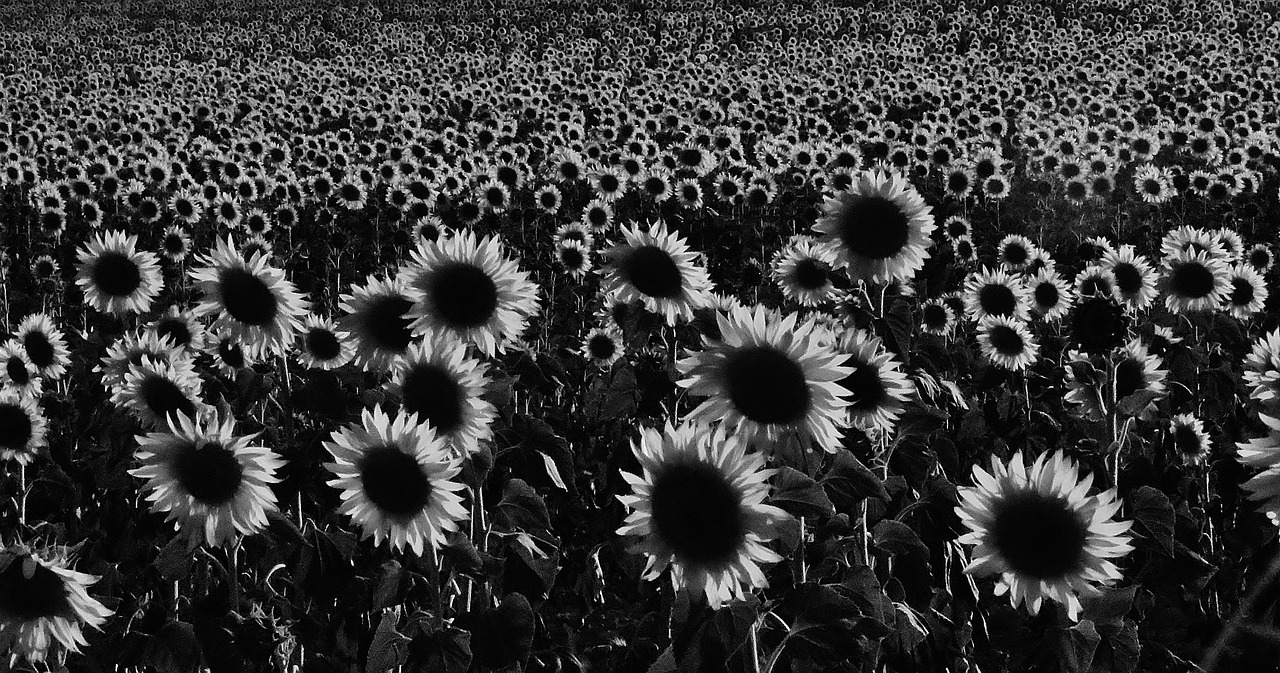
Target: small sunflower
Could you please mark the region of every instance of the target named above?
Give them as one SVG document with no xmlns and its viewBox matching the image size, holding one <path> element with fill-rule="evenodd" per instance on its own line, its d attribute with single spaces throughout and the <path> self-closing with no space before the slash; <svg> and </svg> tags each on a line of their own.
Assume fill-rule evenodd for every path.
<svg viewBox="0 0 1280 673">
<path fill-rule="evenodd" d="M 1244 262 L 1230 268 L 1227 277 L 1229 289 L 1224 299 L 1224 308 L 1234 317 L 1242 321 L 1247 321 L 1254 315 L 1262 311 L 1269 297 L 1269 289 L 1265 279 L 1255 268 Z"/>
<path fill-rule="evenodd" d="M 27 397 L 36 398 L 41 394 L 43 387 L 43 379 L 39 376 L 39 372 L 21 345 L 15 342 L 0 344 L 0 391 L 14 392 Z"/>
<path fill-rule="evenodd" d="M 200 351 L 204 348 L 207 330 L 191 312 L 182 310 L 175 304 L 149 326 L 148 331 L 153 332 L 158 338 L 166 340 L 177 348 L 194 353 Z"/>
<path fill-rule="evenodd" d="M 909 281 L 929 256 L 930 237 L 936 226 L 929 208 L 918 193 L 899 174 L 870 171 L 863 174 L 851 189 L 828 198 L 823 207 L 823 216 L 812 228 L 822 236 L 823 242 L 833 245 L 837 255 L 837 261 L 848 273 L 852 279 L 886 283 L 895 280 Z"/>
<path fill-rule="evenodd" d="M 142 422 L 149 427 L 166 428 L 175 413 L 194 417 L 207 406 L 200 400 L 201 379 L 192 374 L 182 372 L 169 363 L 144 357 L 141 364 L 130 366 L 122 384 L 112 394 L 111 401 L 118 406 L 129 409 Z"/>
<path fill-rule="evenodd" d="M 1035 256 L 1038 247 L 1023 235 L 1009 234 L 1003 238 L 998 247 L 999 260 L 1004 269 L 1011 271 L 1020 271 L 1025 269 Z"/>
<path fill-rule="evenodd" d="M 771 266 L 771 275 L 786 298 L 808 308 L 819 306 L 834 298 L 836 293 L 832 280 L 833 271 L 836 261 L 836 253 L 828 246 L 819 244 L 814 238 L 798 236 L 775 254 Z"/>
<path fill-rule="evenodd" d="M 16 331 L 15 336 L 32 363 L 38 370 L 40 376 L 50 380 L 58 380 L 65 374 L 66 368 L 70 363 L 70 353 L 65 339 L 49 315 L 44 313 L 36 313 L 28 316 L 21 321 Z"/>
<path fill-rule="evenodd" d="M 1082 607 L 1079 598 L 1099 595 L 1098 585 L 1109 585 L 1123 576 L 1114 560 L 1124 557 L 1133 549 L 1126 534 L 1133 522 L 1112 520 L 1122 505 L 1114 490 L 1087 496 L 1093 480 L 1090 474 L 1081 479 L 1075 462 L 1056 451 L 1052 456 L 1043 453 L 1028 470 L 1019 452 L 1007 466 L 993 455 L 990 473 L 975 465 L 973 475 L 977 486 L 961 488 L 957 514 L 970 531 L 959 538 L 961 543 L 973 546 L 972 560 L 964 572 L 975 575 L 1000 574 L 996 595 L 1009 594 L 1013 607 L 1025 603 L 1032 614 L 1037 614 L 1045 599 L 1066 605 L 1069 619 L 1078 620 Z"/>
<path fill-rule="evenodd" d="M 980 349 L 986 358 L 994 364 L 1008 370 L 1017 371 L 1025 370 L 1035 363 L 1039 354 L 1039 345 L 1024 322 L 1005 316 L 991 316 L 981 320 L 976 334 Z"/>
<path fill-rule="evenodd" d="M 163 431 L 137 436 L 138 447 L 135 454 L 140 466 L 129 471 L 131 475 L 147 480 L 143 488 L 154 512 L 167 512 L 167 518 L 184 537 L 211 546 L 222 546 L 234 542 L 242 535 L 253 535 L 268 525 L 267 513 L 276 509 L 276 497 L 269 485 L 280 481 L 276 475 L 286 462 L 269 448 L 255 444 L 258 434 L 239 436 L 234 433 L 234 417 L 221 418 L 215 411 L 194 418 L 184 414 L 175 414 L 172 421 Z"/>
<path fill-rule="evenodd" d="M 619 330 L 613 326 L 605 327 L 592 329 L 584 339 L 581 351 L 582 355 L 601 367 L 606 368 L 618 360 L 623 354 L 626 349 Z"/>
<path fill-rule="evenodd" d="M 86 302 L 99 311 L 121 315 L 147 312 L 163 286 L 158 259 L 153 253 L 136 250 L 137 237 L 120 231 L 95 233 L 88 244 L 80 249 L 78 259 L 78 272 L 76 282 L 84 290 Z"/>
<path fill-rule="evenodd" d="M 1134 246 L 1126 244 L 1104 254 L 1101 265 L 1111 273 L 1116 297 L 1121 304 L 1131 310 L 1144 310 L 1151 306 L 1158 294 L 1156 286 L 1156 274 L 1153 267 L 1144 256 L 1136 253 Z"/>
<path fill-rule="evenodd" d="M 838 447 L 838 428 L 846 427 L 849 391 L 836 383 L 852 373 L 853 368 L 839 363 L 845 358 L 831 346 L 813 337 L 816 325 L 812 320 L 798 326 L 795 314 L 783 318 L 759 305 L 752 309 L 740 308 L 715 316 L 721 338 L 713 341 L 704 337 L 706 349 L 676 363 L 682 379 L 677 383 L 694 395 L 709 397 L 687 416 L 689 420 L 723 421 L 750 440 L 773 443 L 795 434 L 806 447 L 812 440 L 831 453 Z"/>
<path fill-rule="evenodd" d="M 430 425 L 440 438 L 465 455 L 479 450 L 479 444 L 492 436 L 492 424 L 497 415 L 496 408 L 482 396 L 489 381 L 487 366 L 469 356 L 467 345 L 446 334 L 435 334 L 410 347 L 404 358 L 398 361 L 387 391 L 400 400 L 402 411 L 416 415 L 420 422 Z"/>
<path fill-rule="evenodd" d="M 844 331 L 839 340 L 839 351 L 848 356 L 844 364 L 851 369 L 850 373 L 838 381 L 839 386 L 850 392 L 848 412 L 851 426 L 865 432 L 880 433 L 891 433 L 907 403 L 915 393 L 915 388 L 902 370 L 902 363 L 884 347 L 880 339 L 862 330 Z"/>
<path fill-rule="evenodd" d="M 970 274 L 965 284 L 964 298 L 966 315 L 972 320 L 979 321 L 990 316 L 1007 316 L 1017 320 L 1026 321 L 1029 317 L 1030 300 L 1028 288 L 1020 278 L 1000 269 L 984 269 Z"/>
<path fill-rule="evenodd" d="M 420 247 L 413 253 L 413 264 L 404 271 L 405 285 L 414 302 L 408 312 L 414 336 L 437 333 L 451 335 L 489 355 L 504 351 L 507 344 L 518 338 L 526 323 L 539 309 L 538 288 L 518 266 L 517 261 L 505 257 L 501 240 L 487 236 L 479 239 L 470 231 L 463 231 L 449 239 Z"/>
<path fill-rule="evenodd" d="M 459 530 L 459 523 L 469 515 L 457 492 L 466 487 L 455 479 L 461 472 L 461 455 L 450 451 L 447 442 L 428 425 L 419 423 L 415 414 L 400 412 L 392 420 L 379 408 L 364 411 L 361 424 L 350 425 L 332 433 L 324 445 L 335 460 L 324 466 L 336 476 L 328 484 L 342 491 L 339 512 L 349 516 L 363 530 L 365 539 L 372 536 L 376 546 L 386 540 L 397 551 L 409 547 L 419 555 L 427 544 L 434 550 L 443 545 L 447 533 Z"/>
<path fill-rule="evenodd" d="M 122 386 L 131 367 L 142 364 L 146 358 L 172 365 L 177 371 L 179 376 L 185 379 L 198 378 L 192 353 L 173 345 L 171 341 L 162 337 L 154 330 L 147 330 L 140 334 L 127 333 L 109 345 L 107 354 L 101 359 L 101 364 L 94 369 L 102 374 L 104 386 L 113 393 Z"/>
<path fill-rule="evenodd" d="M 1062 276 L 1055 270 L 1047 268 L 1041 270 L 1028 280 L 1028 285 L 1032 306 L 1041 319 L 1047 322 L 1058 321 L 1070 311 L 1074 303 L 1075 297 L 1072 288 Z"/>
<path fill-rule="evenodd" d="M 940 299 L 931 299 L 924 302 L 921 306 L 921 328 L 924 332 L 941 336 L 950 336 L 957 324 L 956 315 L 950 306 Z"/>
<path fill-rule="evenodd" d="M 1203 421 L 1192 414 L 1186 413 L 1174 416 L 1171 420 L 1166 438 L 1174 453 L 1182 462 L 1192 464 L 1204 464 L 1212 447 L 1208 433 L 1205 430 Z"/>
<path fill-rule="evenodd" d="M 0 390 L 0 459 L 14 461 L 22 465 L 29 464 L 46 444 L 47 420 L 33 398 L 10 390 Z"/>
<path fill-rule="evenodd" d="M 649 311 L 665 317 L 668 325 L 674 325 L 679 320 L 687 321 L 693 319 L 693 311 L 709 305 L 711 284 L 705 269 L 695 264 L 697 255 L 690 250 L 685 240 L 674 231 L 668 232 L 664 223 L 659 223 L 642 232 L 638 224 L 621 228 L 626 242 L 616 244 L 606 251 L 611 263 L 603 284 L 603 292 L 615 294 L 622 302 L 641 301 Z"/>
<path fill-rule="evenodd" d="M 43 663 L 51 659 L 62 662 L 67 652 L 77 652 L 87 644 L 82 631 L 84 625 L 99 629 L 113 612 L 88 594 L 87 589 L 98 581 L 97 577 L 72 570 L 67 550 L 60 548 L 47 548 L 36 551 L 24 545 L 11 545 L 0 551 L 0 657 L 8 659 L 8 665 L 16 667 L 17 662 Z"/>
<path fill-rule="evenodd" d="M 591 272 L 592 264 L 589 248 L 584 247 L 583 242 L 566 240 L 555 245 L 556 259 L 572 279 L 581 280 Z"/>
<path fill-rule="evenodd" d="M 299 338 L 299 347 L 297 358 L 300 364 L 309 369 L 331 370 L 339 368 L 351 361 L 356 353 L 353 341 L 348 333 L 338 328 L 332 318 L 309 314 L 304 318 Z"/>
<path fill-rule="evenodd" d="M 768 584 L 760 565 L 779 562 L 783 557 L 765 545 L 780 535 L 780 525 L 789 518 L 785 512 L 765 502 L 771 490 L 766 480 L 773 474 L 760 453 L 749 453 L 741 438 L 702 426 L 684 424 L 678 428 L 667 425 L 664 430 L 644 429 L 632 448 L 644 472 L 639 475 L 623 472 L 623 477 L 633 488 L 632 494 L 617 496 L 631 511 L 617 534 L 636 538 L 631 550 L 647 555 L 644 579 L 655 580 L 670 566 L 673 585 L 679 590 L 691 592 L 715 608 Z"/>
</svg>

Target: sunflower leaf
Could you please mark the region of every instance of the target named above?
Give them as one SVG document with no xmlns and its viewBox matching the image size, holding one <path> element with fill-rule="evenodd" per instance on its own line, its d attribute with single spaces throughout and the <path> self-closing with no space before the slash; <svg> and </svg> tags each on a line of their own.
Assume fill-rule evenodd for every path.
<svg viewBox="0 0 1280 673">
<path fill-rule="evenodd" d="M 907 525 L 893 519 L 885 519 L 876 524 L 872 529 L 873 539 L 876 547 L 892 555 L 902 555 L 917 552 L 927 556 L 929 550 L 920 539 L 917 533 Z"/>
<path fill-rule="evenodd" d="M 1160 398 L 1162 394 L 1156 391 L 1149 389 L 1143 389 L 1135 392 L 1118 401 L 1117 407 L 1120 412 L 1128 416 L 1137 416 L 1150 404 Z"/>
<path fill-rule="evenodd" d="M 1175 513 L 1169 498 L 1160 490 L 1150 486 L 1141 486 L 1128 496 L 1127 501 L 1133 520 L 1147 532 L 1167 555 L 1172 555 L 1174 550 L 1173 536 L 1175 520 Z"/>
<path fill-rule="evenodd" d="M 1060 670 L 1064 673 L 1086 673 L 1091 670 L 1091 664 L 1101 638 L 1093 623 L 1088 620 L 1083 620 L 1077 624 L 1062 631 L 1060 638 Z"/>
<path fill-rule="evenodd" d="M 846 449 L 836 453 L 831 467 L 820 482 L 835 506 L 839 509 L 849 508 L 867 498 L 876 498 L 888 501 L 889 496 L 882 481 Z"/>
<path fill-rule="evenodd" d="M 398 611 L 388 611 L 383 614 L 369 648 L 365 670 L 370 673 L 384 673 L 403 664 L 407 656 L 406 637 L 397 631 Z"/>
<path fill-rule="evenodd" d="M 780 468 L 775 478 L 772 498 L 773 504 L 797 516 L 812 517 L 832 516 L 835 512 L 835 508 L 831 501 L 818 483 L 808 476 L 793 468 L 784 466 Z"/>
</svg>

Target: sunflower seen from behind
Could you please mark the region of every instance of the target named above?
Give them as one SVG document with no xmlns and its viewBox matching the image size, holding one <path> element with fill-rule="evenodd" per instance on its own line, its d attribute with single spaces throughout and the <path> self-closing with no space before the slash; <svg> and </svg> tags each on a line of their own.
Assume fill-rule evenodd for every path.
<svg viewBox="0 0 1280 673">
<path fill-rule="evenodd" d="M 631 549 L 648 557 L 643 578 L 654 581 L 670 566 L 673 586 L 705 600 L 714 609 L 751 591 L 768 586 L 761 566 L 778 562 L 783 558 L 766 545 L 780 535 L 780 524 L 790 517 L 783 511 L 766 503 L 770 490 L 767 480 L 776 471 L 766 468 L 761 453 L 748 453 L 744 439 L 707 426 L 686 424 L 676 428 L 669 424 L 663 430 L 643 429 L 632 449 L 642 468 L 641 474 L 622 473 L 633 493 L 617 497 L 631 511 L 616 533 L 634 539 Z"/>
</svg>

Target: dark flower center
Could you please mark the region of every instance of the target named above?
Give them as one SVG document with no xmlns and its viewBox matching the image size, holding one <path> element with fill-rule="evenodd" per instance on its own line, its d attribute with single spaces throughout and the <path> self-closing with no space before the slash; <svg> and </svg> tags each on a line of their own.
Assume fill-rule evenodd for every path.
<svg viewBox="0 0 1280 673">
<path fill-rule="evenodd" d="M 877 367 L 866 363 L 849 362 L 853 367 L 853 371 L 839 382 L 840 386 L 851 392 L 851 408 L 860 411 L 865 411 L 875 409 L 888 399 L 888 392 Z"/>
<path fill-rule="evenodd" d="M 996 316 L 1012 316 L 1017 306 L 1016 296 L 1012 289 L 1002 283 L 991 282 L 984 285 L 977 293 L 979 306 L 986 314 Z"/>
<path fill-rule="evenodd" d="M 1232 283 L 1233 287 L 1230 300 L 1233 305 L 1242 307 L 1247 306 L 1255 299 L 1255 291 L 1253 286 L 1246 278 L 1235 278 Z"/>
<path fill-rule="evenodd" d="M 314 358 L 324 361 L 330 360 L 339 356 L 341 352 L 341 344 L 334 332 L 322 327 L 313 327 L 306 334 L 306 347 L 308 351 Z"/>
<path fill-rule="evenodd" d="M 1117 401 L 1123 399 L 1146 387 L 1145 368 L 1140 360 L 1133 358 L 1127 358 L 1116 365 L 1115 380 L 1115 391 Z"/>
<path fill-rule="evenodd" d="M 67 588 L 63 579 L 52 570 L 41 563 L 35 562 L 34 571 L 28 579 L 24 570 L 28 555 L 12 557 L 7 566 L 0 574 L 0 612 L 21 621 L 68 615 L 71 610 Z"/>
<path fill-rule="evenodd" d="M 1004 258 L 1010 264 L 1016 266 L 1021 266 L 1027 262 L 1029 255 L 1027 248 L 1018 243 L 1012 243 L 1004 247 Z"/>
<path fill-rule="evenodd" d="M 585 258 L 580 249 L 571 247 L 566 247 L 560 249 L 560 258 L 565 267 L 570 270 L 576 270 L 582 267 Z"/>
<path fill-rule="evenodd" d="M 1048 496 L 1032 490 L 1019 490 L 1001 497 L 994 505 L 994 520 L 990 528 L 991 541 L 1001 557 L 1015 573 L 1035 579 L 1052 580 L 1080 571 L 1084 567 L 1088 529 L 1087 525 L 1062 497 Z"/>
<path fill-rule="evenodd" d="M 763 424 L 783 424 L 796 422 L 804 418 L 810 407 L 810 392 L 802 367 L 781 351 L 767 346 L 752 346 L 738 349 L 730 354 L 724 367 L 728 395 L 735 408 L 747 419 Z"/>
<path fill-rule="evenodd" d="M 242 268 L 226 268 L 219 273 L 220 289 L 223 303 L 229 315 L 234 319 L 244 324 L 259 327 L 271 324 L 278 312 L 278 300 L 267 283 L 255 275 Z"/>
<path fill-rule="evenodd" d="M 387 295 L 373 298 L 364 315 L 364 333 L 378 348 L 399 353 L 404 351 L 414 340 L 410 326 L 412 322 L 406 315 L 414 303 L 399 295 Z"/>
<path fill-rule="evenodd" d="M 1129 263 L 1119 263 L 1112 270 L 1115 276 L 1117 286 L 1124 295 L 1136 295 L 1141 291 L 1143 284 L 1143 277 L 1140 271 L 1136 265 Z"/>
<path fill-rule="evenodd" d="M 163 241 L 164 249 L 171 254 L 179 254 L 185 252 L 186 248 L 185 242 L 179 234 L 167 234 Z"/>
<path fill-rule="evenodd" d="M 156 417 L 164 421 L 168 421 L 174 412 L 180 412 L 189 417 L 194 417 L 196 410 L 195 404 L 175 382 L 161 375 L 153 374 L 146 377 L 140 385 L 140 397 L 144 403 Z"/>
<path fill-rule="evenodd" d="M 362 487 L 367 498 L 384 513 L 398 519 L 407 520 L 420 513 L 431 500 L 432 488 L 430 481 L 415 458 L 405 453 L 395 446 L 380 446 L 368 450 L 358 464 Z"/>
<path fill-rule="evenodd" d="M 1060 293 L 1056 285 L 1051 282 L 1042 282 L 1034 288 L 1033 295 L 1037 305 L 1046 310 L 1052 309 L 1057 306 L 1060 300 Z"/>
<path fill-rule="evenodd" d="M 947 321 L 946 309 L 941 304 L 927 304 L 922 310 L 922 322 L 930 329 L 936 330 L 945 328 Z"/>
<path fill-rule="evenodd" d="M 849 205 L 839 217 L 838 232 L 844 246 L 856 254 L 873 259 L 887 259 L 899 253 L 907 245 L 910 235 L 909 219 L 897 204 L 881 196 L 860 197 Z"/>
<path fill-rule="evenodd" d="M 99 255 L 92 268 L 91 275 L 94 285 L 100 292 L 111 297 L 127 297 L 139 289 L 142 283 L 141 271 L 138 265 L 125 254 L 114 251 L 106 251 Z"/>
<path fill-rule="evenodd" d="M 1213 292 L 1216 282 L 1216 278 L 1213 272 L 1203 264 L 1198 262 L 1185 262 L 1174 267 L 1171 276 L 1171 287 L 1176 294 L 1184 298 L 1197 299 L 1206 297 Z"/>
<path fill-rule="evenodd" d="M 192 335 L 186 322 L 176 318 L 163 318 L 156 323 L 156 331 L 157 335 L 163 338 L 168 338 L 170 342 L 177 346 L 187 346 L 191 341 Z"/>
<path fill-rule="evenodd" d="M 417 414 L 420 420 L 425 421 L 442 434 L 452 433 L 462 425 L 466 400 L 465 392 L 451 373 L 438 365 L 427 363 L 419 363 L 409 368 L 405 374 L 401 388 L 402 405 L 405 410 Z"/>
<path fill-rule="evenodd" d="M 617 345 L 613 338 L 605 334 L 597 334 L 588 339 L 587 348 L 591 356 L 596 359 L 605 360 L 613 357 L 617 350 Z"/>
<path fill-rule="evenodd" d="M 25 362 L 16 356 L 9 358 L 5 364 L 6 368 L 6 373 L 9 379 L 19 386 L 24 386 L 30 381 L 31 377 L 30 373 L 26 366 Z"/>
<path fill-rule="evenodd" d="M 1022 354 L 1025 349 L 1025 342 L 1016 329 L 1006 325 L 993 325 L 988 329 L 987 334 L 991 345 L 998 354 L 1009 356 L 1016 356 Z"/>
<path fill-rule="evenodd" d="M 456 262 L 447 265 L 436 271 L 431 278 L 430 299 L 436 312 L 449 327 L 464 328 L 477 327 L 486 324 L 497 310 L 499 300 L 497 284 L 482 268 L 470 263 Z"/>
<path fill-rule="evenodd" d="M 1118 306 L 1113 302 L 1104 298 L 1092 298 L 1078 304 L 1072 314 L 1071 333 L 1073 339 L 1083 351 L 1091 353 L 1104 352 L 1118 345 L 1123 338 L 1126 327 L 1125 320 Z"/>
<path fill-rule="evenodd" d="M 26 334 L 23 339 L 23 345 L 29 358 L 36 367 L 43 368 L 54 364 L 56 352 L 54 347 L 48 336 L 39 331 L 33 331 Z"/>
<path fill-rule="evenodd" d="M 0 405 L 0 447 L 11 449 L 24 449 L 34 433 L 34 428 L 26 411 L 16 404 L 6 403 Z"/>
<path fill-rule="evenodd" d="M 828 279 L 829 267 L 819 260 L 811 258 L 804 258 L 796 264 L 792 276 L 795 283 L 805 290 L 816 291 L 826 286 Z"/>
<path fill-rule="evenodd" d="M 1191 425 L 1187 424 L 1178 424 L 1173 433 L 1173 441 L 1175 449 L 1181 454 L 1187 456 L 1197 456 L 1202 452 L 1203 448 L 1200 437 Z"/>
<path fill-rule="evenodd" d="M 620 270 L 623 277 L 641 293 L 649 296 L 663 298 L 676 298 L 681 296 L 683 288 L 683 278 L 680 270 L 672 256 L 664 250 L 654 245 L 645 245 L 628 252 L 622 260 Z"/>
<path fill-rule="evenodd" d="M 233 499 L 238 491 L 243 479 L 243 468 L 236 456 L 231 450 L 216 442 L 208 442 L 200 446 L 187 444 L 177 451 L 173 461 L 173 468 L 176 479 L 187 493 L 196 500 L 210 506 L 222 505 Z"/>
<path fill-rule="evenodd" d="M 1090 275 L 1082 280 L 1080 288 L 1080 295 L 1085 297 L 1096 296 L 1109 296 L 1111 293 L 1111 288 L 1110 281 L 1100 275 Z"/>
<path fill-rule="evenodd" d="M 655 477 L 651 496 L 652 522 L 658 536 L 681 560 L 696 564 L 719 565 L 732 561 L 741 547 L 746 533 L 740 495 L 722 473 L 713 466 L 699 462 L 685 462 L 665 466 Z"/>
</svg>

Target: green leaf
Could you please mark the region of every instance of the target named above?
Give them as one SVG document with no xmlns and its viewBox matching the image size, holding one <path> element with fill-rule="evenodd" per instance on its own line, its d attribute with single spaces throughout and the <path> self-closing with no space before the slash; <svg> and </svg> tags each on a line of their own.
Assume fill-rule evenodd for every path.
<svg viewBox="0 0 1280 673">
<path fill-rule="evenodd" d="M 1083 617 L 1098 625 L 1120 622 L 1127 615 L 1133 604 L 1136 591 L 1136 585 L 1125 588 L 1098 587 L 1101 592 L 1098 596 L 1084 597 L 1080 600 L 1083 607 Z"/>
<path fill-rule="evenodd" d="M 832 516 L 835 512 L 834 506 L 820 485 L 810 477 L 793 468 L 784 466 L 780 468 L 774 480 L 773 491 L 771 499 L 773 504 L 797 516 L 810 517 Z"/>
<path fill-rule="evenodd" d="M 433 633 L 416 637 L 409 646 L 408 670 L 426 673 L 465 673 L 470 669 L 473 657 L 471 649 L 471 634 L 465 630 L 449 627 Z"/>
<path fill-rule="evenodd" d="M 1060 636 L 1060 663 L 1062 673 L 1089 673 L 1093 658 L 1101 638 L 1093 623 L 1088 620 L 1084 620 L 1069 628 L 1062 630 Z"/>
<path fill-rule="evenodd" d="M 160 551 L 153 564 L 163 580 L 167 582 L 173 582 L 182 580 L 189 574 L 193 558 L 193 550 L 184 536 L 175 536 Z"/>
<path fill-rule="evenodd" d="M 399 562 L 395 560 L 390 560 L 382 565 L 380 578 L 373 596 L 372 610 L 378 611 L 395 606 L 404 601 L 407 584 L 407 575 Z"/>
<path fill-rule="evenodd" d="M 902 437 L 915 436 L 927 436 L 944 427 L 950 417 L 948 413 L 935 407 L 923 404 L 912 404 L 904 411 L 897 424 L 897 434 Z"/>
<path fill-rule="evenodd" d="M 874 526 L 872 531 L 874 544 L 879 549 L 893 555 L 903 555 L 915 552 L 928 556 L 928 550 L 915 531 L 906 525 L 896 520 L 887 519 L 881 521 Z"/>
<path fill-rule="evenodd" d="M 396 611 L 386 611 L 382 616 L 369 648 L 365 669 L 366 673 L 384 673 L 397 667 L 404 663 L 407 656 L 406 637 L 397 631 L 398 617 Z"/>
<path fill-rule="evenodd" d="M 523 663 L 528 660 L 532 647 L 535 627 L 533 611 L 528 600 L 520 593 L 508 593 L 499 607 L 465 615 L 459 619 L 460 625 L 467 627 L 471 632 L 471 652 L 479 663 L 491 668 L 501 668 L 516 663 Z"/>
<path fill-rule="evenodd" d="M 1097 628 L 1102 638 L 1096 651 L 1092 663 L 1092 673 L 1134 673 L 1138 668 L 1141 647 L 1137 625 L 1133 620 L 1127 618 L 1117 622 L 1106 624 L 1097 624 Z"/>
<path fill-rule="evenodd" d="M 533 533 L 540 532 L 549 532 L 551 527 L 549 511 L 542 497 L 538 495 L 534 489 L 521 479 L 513 478 L 505 485 L 503 497 L 494 511 L 494 524 L 501 530 L 508 532 L 524 531 Z"/>
<path fill-rule="evenodd" d="M 1151 403 L 1162 397 L 1162 393 L 1153 390 L 1149 388 L 1144 388 L 1133 393 L 1118 401 L 1117 407 L 1120 412 L 1127 416 L 1137 416 Z"/>
<path fill-rule="evenodd" d="M 835 454 L 832 465 L 820 482 L 830 499 L 837 508 L 849 508 L 867 498 L 876 498 L 888 501 L 889 496 L 881 480 L 847 450 L 840 450 Z"/>
<path fill-rule="evenodd" d="M 143 654 L 143 662 L 163 673 L 190 673 L 196 671 L 202 662 L 201 648 L 192 624 L 171 620 L 149 639 Z"/>
<path fill-rule="evenodd" d="M 1145 530 L 1167 555 L 1172 555 L 1174 550 L 1173 536 L 1175 521 L 1175 511 L 1168 497 L 1160 490 L 1150 486 L 1142 486 L 1130 494 L 1126 501 L 1133 520 Z"/>
</svg>

